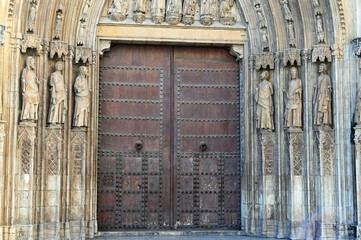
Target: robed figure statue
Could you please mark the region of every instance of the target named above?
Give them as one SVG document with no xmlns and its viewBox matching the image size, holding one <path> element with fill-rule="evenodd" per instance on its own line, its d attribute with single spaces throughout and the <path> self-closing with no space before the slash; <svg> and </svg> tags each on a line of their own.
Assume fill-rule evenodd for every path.
<svg viewBox="0 0 361 240">
<path fill-rule="evenodd" d="M 66 98 L 67 94 L 63 77 L 61 73 L 63 69 L 63 63 L 60 61 L 55 64 L 55 67 L 56 71 L 51 74 L 50 77 L 49 81 L 50 89 L 50 101 L 48 121 L 49 124 L 53 124 L 64 123 L 65 117 L 66 116 L 67 104 Z"/>
<path fill-rule="evenodd" d="M 286 94 L 286 100 L 287 98 L 285 113 L 285 127 L 290 128 L 301 128 L 302 126 L 302 80 L 297 78 L 297 72 L 298 74 L 297 68 L 293 67 L 290 69 L 291 79 L 289 83 L 288 91 L 284 90 Z"/>
<path fill-rule="evenodd" d="M 85 66 L 81 66 L 79 69 L 79 74 L 76 79 L 74 84 L 75 100 L 75 102 L 73 124 L 74 127 L 87 127 L 88 125 L 89 106 L 90 104 L 90 90 L 88 86 L 87 78 L 88 74 L 88 70 Z"/>
<path fill-rule="evenodd" d="M 274 130 L 273 113 L 274 109 L 273 105 L 273 101 L 272 97 L 273 93 L 273 84 L 268 81 L 269 77 L 269 72 L 267 71 L 263 71 L 261 75 L 261 80 L 263 81 L 259 83 L 257 88 L 256 89 L 256 95 L 257 111 L 256 115 L 257 119 L 257 129 L 267 129 L 271 131 Z"/>
<path fill-rule="evenodd" d="M 323 63 L 319 67 L 320 77 L 318 77 L 317 84 L 315 87 L 313 104 L 314 106 L 314 126 L 320 126 L 322 125 L 327 126 L 332 126 L 332 89 L 331 80 L 327 72 L 327 65 Z"/>
<path fill-rule="evenodd" d="M 40 98 L 39 97 L 39 81 L 34 71 L 35 69 L 35 61 L 33 57 L 29 56 L 26 60 L 26 67 L 22 70 L 21 75 L 21 79 L 22 101 L 22 110 L 20 120 L 23 121 L 34 121 L 38 120 L 38 107 Z"/>
</svg>

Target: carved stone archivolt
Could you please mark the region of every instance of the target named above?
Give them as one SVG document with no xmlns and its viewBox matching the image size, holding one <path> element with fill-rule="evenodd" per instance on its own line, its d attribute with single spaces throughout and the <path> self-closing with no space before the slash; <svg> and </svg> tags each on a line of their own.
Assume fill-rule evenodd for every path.
<svg viewBox="0 0 361 240">
<path fill-rule="evenodd" d="M 39 84 L 40 82 L 37 77 L 34 71 L 35 69 L 35 59 L 31 56 L 26 59 L 26 67 L 22 70 L 21 75 L 21 82 L 22 104 L 22 109 L 20 119 L 23 122 L 34 122 L 38 120 L 38 107 L 40 99 L 39 94 Z"/>
<path fill-rule="evenodd" d="M 89 118 L 90 96 L 90 88 L 89 88 L 87 79 L 88 75 L 88 71 L 87 67 L 83 66 L 82 65 L 79 69 L 79 74 L 76 79 L 74 84 L 75 100 L 73 123 L 74 128 L 75 127 L 87 127 L 88 125 Z"/>
<path fill-rule="evenodd" d="M 256 97 L 257 109 L 256 113 L 257 121 L 257 129 L 266 129 L 270 131 L 274 131 L 274 122 L 273 117 L 274 113 L 273 96 L 274 92 L 272 83 L 269 80 L 270 75 L 268 71 L 263 71 L 261 74 L 261 81 L 256 89 Z"/>
<path fill-rule="evenodd" d="M 290 78 L 291 78 L 288 85 L 288 90 L 284 89 L 285 94 L 286 96 L 285 119 L 285 127 L 290 128 L 302 128 L 302 80 L 298 78 L 298 72 L 297 68 L 293 67 L 290 71 Z"/>
<path fill-rule="evenodd" d="M 327 74 L 327 65 L 323 63 L 319 67 L 319 72 L 320 74 L 314 87 L 314 97 L 313 101 L 314 111 L 314 125 L 318 127 L 323 126 L 331 128 L 332 124 L 332 117 L 333 119 L 332 110 L 332 86 L 330 77 Z"/>
</svg>

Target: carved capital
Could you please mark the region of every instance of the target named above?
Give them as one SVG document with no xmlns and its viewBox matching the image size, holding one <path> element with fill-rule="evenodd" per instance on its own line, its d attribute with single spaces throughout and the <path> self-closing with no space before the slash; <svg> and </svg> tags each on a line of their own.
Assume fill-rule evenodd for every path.
<svg viewBox="0 0 361 240">
<path fill-rule="evenodd" d="M 353 45 L 353 51 L 354 55 L 359 57 L 360 59 L 361 57 L 361 37 L 357 38 L 352 41 Z"/>
<path fill-rule="evenodd" d="M 83 63 L 88 63 L 88 64 L 92 63 L 92 57 L 93 57 L 91 49 L 89 48 L 78 46 L 77 46 L 75 50 L 75 62 L 78 63 L 81 59 Z"/>
<path fill-rule="evenodd" d="M 261 54 L 257 54 L 256 57 L 256 69 L 259 70 L 262 68 L 264 69 L 271 68 L 269 69 L 274 69 L 275 65 L 275 62 L 273 53 L 263 53 Z"/>
<path fill-rule="evenodd" d="M 21 42 L 21 51 L 22 53 L 26 53 L 27 49 L 36 49 L 38 54 L 42 51 L 42 44 L 41 40 L 39 36 L 34 34 L 24 34 L 23 38 Z"/>
<path fill-rule="evenodd" d="M 328 45 L 316 45 L 313 47 L 312 56 L 312 62 L 316 63 L 318 59 L 320 62 L 324 62 L 327 60 L 328 62 L 332 62 L 332 58 L 331 47 Z"/>
<path fill-rule="evenodd" d="M 109 40 L 100 40 L 99 55 L 102 56 L 103 56 L 105 52 L 109 51 L 111 47 L 111 41 Z"/>
<path fill-rule="evenodd" d="M 292 48 L 290 49 L 285 49 L 283 55 L 283 65 L 286 66 L 289 62 L 292 66 L 296 64 L 299 66 L 302 64 L 301 61 L 301 50 L 299 49 Z"/>
<path fill-rule="evenodd" d="M 51 41 L 50 44 L 50 58 L 54 58 L 55 54 L 57 54 L 59 59 L 60 58 L 63 56 L 64 56 L 68 55 L 69 51 L 69 48 L 67 43 L 62 41 Z"/>
<path fill-rule="evenodd" d="M 332 50 L 332 57 L 333 55 L 335 59 L 343 59 L 344 55 L 344 46 L 341 44 L 335 44 L 331 46 Z"/>
<path fill-rule="evenodd" d="M 244 54 L 244 46 L 242 45 L 232 45 L 230 49 L 230 53 L 231 55 L 236 57 L 236 61 L 240 61 L 243 58 Z"/>
</svg>

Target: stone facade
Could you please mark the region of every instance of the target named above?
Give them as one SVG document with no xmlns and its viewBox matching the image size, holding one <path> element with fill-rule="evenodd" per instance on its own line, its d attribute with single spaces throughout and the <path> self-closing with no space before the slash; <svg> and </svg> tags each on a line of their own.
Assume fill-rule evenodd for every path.
<svg viewBox="0 0 361 240">
<path fill-rule="evenodd" d="M 247 235 L 297 239 L 361 239 L 361 165 L 360 92 L 361 56 L 361 2 L 357 0 L 232 0 L 213 1 L 147 0 L 5 0 L 0 3 L 0 239 L 78 239 L 93 238 L 97 232 L 97 169 L 99 85 L 99 58 L 111 50 L 111 43 L 127 43 L 217 46 L 228 48 L 240 65 L 240 105 L 241 193 L 242 232 Z M 56 93 L 55 81 L 58 82 L 61 92 Z M 260 113 L 267 118 L 260 123 Z M 267 87 L 259 84 L 265 80 Z M 56 116 L 49 113 L 53 109 Z M 267 99 L 258 100 L 266 95 Z"/>
</svg>

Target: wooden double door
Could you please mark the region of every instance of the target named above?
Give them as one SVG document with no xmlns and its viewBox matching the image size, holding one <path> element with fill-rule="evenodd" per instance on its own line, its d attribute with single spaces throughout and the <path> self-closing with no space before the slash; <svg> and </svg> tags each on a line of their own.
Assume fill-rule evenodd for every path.
<svg viewBox="0 0 361 240">
<path fill-rule="evenodd" d="M 98 168 L 98 226 L 100 231 L 132 229 L 164 229 L 187 228 L 238 229 L 241 224 L 240 154 L 239 91 L 239 66 L 227 50 L 222 48 L 125 45 L 116 45 L 101 59 L 100 66 Z"/>
</svg>

